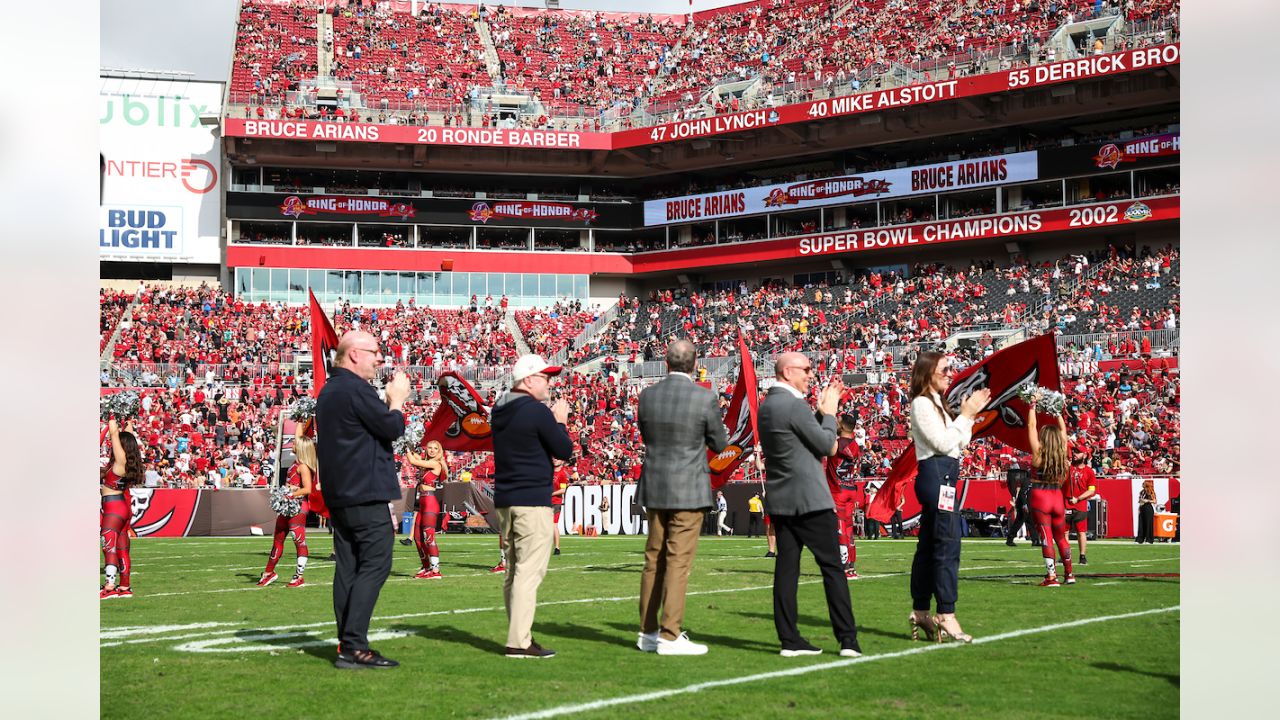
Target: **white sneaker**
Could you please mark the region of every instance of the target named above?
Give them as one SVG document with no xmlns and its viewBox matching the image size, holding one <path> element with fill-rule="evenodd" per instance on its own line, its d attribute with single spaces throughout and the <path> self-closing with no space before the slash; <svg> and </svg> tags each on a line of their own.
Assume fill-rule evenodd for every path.
<svg viewBox="0 0 1280 720">
<path fill-rule="evenodd" d="M 656 652 L 660 655 L 702 655 L 708 653 L 708 646 L 690 641 L 686 633 L 682 632 L 675 640 L 666 640 L 660 637 L 658 638 Z"/>
<path fill-rule="evenodd" d="M 659 632 L 649 633 L 643 633 L 639 633 L 636 645 L 638 649 L 644 652 L 656 652 L 658 648 L 659 636 Z"/>
</svg>

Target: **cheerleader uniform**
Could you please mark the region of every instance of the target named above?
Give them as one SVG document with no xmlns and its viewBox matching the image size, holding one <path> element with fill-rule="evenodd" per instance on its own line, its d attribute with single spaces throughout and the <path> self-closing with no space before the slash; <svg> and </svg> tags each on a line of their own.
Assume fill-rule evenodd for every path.
<svg viewBox="0 0 1280 720">
<path fill-rule="evenodd" d="M 306 543 L 306 519 L 310 508 L 309 497 L 298 498 L 301 505 L 299 512 L 292 516 L 277 515 L 273 536 L 273 543 L 266 569 L 258 585 L 265 586 L 275 581 L 278 577 L 274 571 L 277 564 L 282 557 L 285 536 L 289 535 L 292 539 L 297 553 L 297 561 L 295 575 L 287 587 L 299 587 L 303 585 L 303 576 L 309 555 Z M 291 488 L 298 488 L 302 486 L 299 464 L 295 464 L 289 471 L 287 485 Z"/>
<path fill-rule="evenodd" d="M 1067 530 L 1065 512 L 1061 484 L 1046 482 L 1034 468 L 1031 474 L 1030 508 L 1042 542 L 1042 552 L 1047 572 L 1045 580 L 1041 583 L 1041 587 L 1056 587 L 1061 584 L 1057 581 L 1054 553 L 1054 546 L 1056 545 L 1066 572 L 1066 584 L 1075 584 Z"/>
<path fill-rule="evenodd" d="M 417 511 L 414 521 L 414 540 L 423 567 L 414 577 L 420 579 L 437 579 L 442 577 L 439 568 L 439 552 L 436 540 L 436 531 L 440 510 L 439 502 L 435 494 L 438 485 L 439 477 L 437 473 L 428 471 L 423 476 L 418 486 Z"/>
<path fill-rule="evenodd" d="M 131 597 L 130 580 L 131 559 L 130 551 L 129 527 L 131 512 L 127 487 L 122 478 L 114 473 L 109 465 L 101 486 L 114 492 L 101 496 L 100 531 L 102 552 L 104 556 L 104 570 L 107 585 L 114 585 L 113 590 L 100 590 L 100 599 L 110 599 L 120 597 Z M 119 575 L 119 584 L 117 585 L 117 571 Z"/>
</svg>

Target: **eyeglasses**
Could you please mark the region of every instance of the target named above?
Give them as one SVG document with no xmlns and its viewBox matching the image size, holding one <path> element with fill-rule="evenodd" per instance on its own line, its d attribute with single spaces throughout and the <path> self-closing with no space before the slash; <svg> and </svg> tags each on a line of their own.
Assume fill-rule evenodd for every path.
<svg viewBox="0 0 1280 720">
<path fill-rule="evenodd" d="M 807 374 L 812 374 L 813 370 L 812 364 L 805 366 L 790 366 L 789 369 L 797 369 L 802 371 Z"/>
<path fill-rule="evenodd" d="M 361 351 L 368 352 L 376 356 L 375 361 L 378 364 L 383 364 L 387 361 L 382 356 L 380 350 L 376 349 L 356 348 L 352 348 L 352 350 L 357 350 Z"/>
<path fill-rule="evenodd" d="M 955 367 L 948 366 L 937 370 L 937 374 L 944 375 L 954 375 L 956 372 Z"/>
</svg>

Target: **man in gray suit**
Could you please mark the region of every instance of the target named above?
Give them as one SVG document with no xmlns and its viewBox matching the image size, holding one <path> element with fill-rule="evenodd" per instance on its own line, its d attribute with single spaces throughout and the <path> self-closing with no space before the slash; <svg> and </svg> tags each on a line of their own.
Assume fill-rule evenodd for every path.
<svg viewBox="0 0 1280 720">
<path fill-rule="evenodd" d="M 821 650 L 800 636 L 797 626 L 797 595 L 801 549 L 806 547 L 812 552 L 821 571 L 830 620 L 843 657 L 857 657 L 861 654 L 847 581 L 840 559 L 837 521 L 832 496 L 825 482 L 822 459 L 835 455 L 838 446 L 835 418 L 844 385 L 836 378 L 819 394 L 816 417 L 805 399 L 813 373 L 812 363 L 805 355 L 791 351 L 780 356 L 775 365 L 776 385 L 769 390 L 760 406 L 758 421 L 764 455 L 769 512 L 777 537 L 777 560 L 775 566 L 773 596 L 775 625 L 784 657 L 821 654 Z"/>
<path fill-rule="evenodd" d="M 682 629 L 688 578 L 705 512 L 713 505 L 706 449 L 719 454 L 729 443 L 715 393 L 692 382 L 697 351 L 688 339 L 674 341 L 665 352 L 669 375 L 639 395 L 637 420 L 645 447 L 645 458 L 637 489 L 637 501 L 646 508 L 648 529 L 639 605 L 641 624 L 637 646 L 640 650 L 665 655 L 703 655 L 708 646 L 690 641 Z"/>
</svg>

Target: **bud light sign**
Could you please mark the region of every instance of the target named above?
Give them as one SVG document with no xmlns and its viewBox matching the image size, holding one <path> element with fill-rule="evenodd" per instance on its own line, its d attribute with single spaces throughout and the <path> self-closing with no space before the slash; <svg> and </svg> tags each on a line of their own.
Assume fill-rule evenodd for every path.
<svg viewBox="0 0 1280 720">
<path fill-rule="evenodd" d="M 118 255 L 140 256 L 147 255 L 182 255 L 183 208 L 174 206 L 156 207 L 118 206 L 103 206 L 100 210 L 100 252 L 103 256 Z"/>
</svg>

